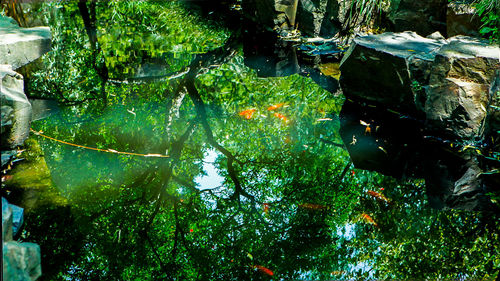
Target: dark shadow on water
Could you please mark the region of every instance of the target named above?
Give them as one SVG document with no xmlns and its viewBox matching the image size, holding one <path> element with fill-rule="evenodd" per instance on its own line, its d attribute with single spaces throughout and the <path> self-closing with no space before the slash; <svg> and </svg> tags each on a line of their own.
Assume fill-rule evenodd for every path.
<svg viewBox="0 0 500 281">
<path fill-rule="evenodd" d="M 424 122 L 398 113 L 385 110 L 382 105 L 369 105 L 359 101 L 347 100 L 344 104 L 340 115 L 341 123 L 340 133 L 354 164 L 358 168 L 378 172 L 398 178 L 424 178 L 426 182 L 426 187 L 428 199 L 431 206 L 438 209 L 449 208 L 468 210 L 499 212 L 498 206 L 490 200 L 489 193 L 499 194 L 500 190 L 498 174 L 483 174 L 494 166 L 498 167 L 498 162 L 491 161 L 477 154 L 475 150 L 462 151 L 451 142 L 432 135 L 426 131 Z"/>
</svg>

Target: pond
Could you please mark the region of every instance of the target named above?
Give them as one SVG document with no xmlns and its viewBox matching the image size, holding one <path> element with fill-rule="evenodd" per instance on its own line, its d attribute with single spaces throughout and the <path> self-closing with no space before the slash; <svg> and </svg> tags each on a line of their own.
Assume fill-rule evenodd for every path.
<svg viewBox="0 0 500 281">
<path fill-rule="evenodd" d="M 45 3 L 34 13 L 49 24 L 53 34 L 52 50 L 39 61 L 41 68 L 27 75 L 27 91 L 31 98 L 58 100 L 57 110 L 32 123 L 32 135 L 26 143 L 27 148 L 6 183 L 11 200 L 27 210 L 22 240 L 39 243 L 41 247 L 43 280 L 310 280 L 438 278 L 493 278 L 500 266 L 499 222 L 487 213 L 432 209 L 427 199 L 423 180 L 409 177 L 397 178 L 354 168 L 340 132 L 340 112 L 345 99 L 338 90 L 340 46 L 333 46 L 331 52 L 295 48 L 269 39 L 246 22 L 175 1 L 103 1 L 83 6 L 77 2 L 54 2 Z"/>
</svg>

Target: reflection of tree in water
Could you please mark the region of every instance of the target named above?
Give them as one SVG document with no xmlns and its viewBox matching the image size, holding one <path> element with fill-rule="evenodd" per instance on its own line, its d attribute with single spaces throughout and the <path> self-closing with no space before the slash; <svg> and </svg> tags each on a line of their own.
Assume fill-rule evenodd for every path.
<svg viewBox="0 0 500 281">
<path fill-rule="evenodd" d="M 114 83 L 101 79 L 96 69 L 88 80 L 104 82 L 108 107 L 101 112 L 92 106 L 76 109 L 83 117 L 77 118 L 71 113 L 35 124 L 47 134 L 72 142 L 139 153 L 168 153 L 169 159 L 143 158 L 77 150 L 40 139 L 55 183 L 70 200 L 70 207 L 48 213 L 42 208 L 32 213 L 27 225 L 27 239 L 41 244 L 44 264 L 45 280 L 52 280 L 56 276 L 84 280 L 151 280 L 172 279 L 233 280 L 287 278 L 320 280 L 363 276 L 401 278 L 445 275 L 454 276 L 464 272 L 471 274 L 472 267 L 452 251 L 456 248 L 471 252 L 466 258 L 473 260 L 487 272 L 494 274 L 496 258 L 488 257 L 486 261 L 478 256 L 483 250 L 493 254 L 499 238 L 493 235 L 499 224 L 481 215 L 455 212 L 439 213 L 429 210 L 418 182 L 405 184 L 363 171 L 351 171 L 347 153 L 339 146 L 338 123 L 335 118 L 340 102 L 303 77 L 295 76 L 276 79 L 261 79 L 244 67 L 238 44 L 238 31 L 224 42 L 197 55 L 189 54 L 189 64 L 182 59 L 170 67 L 174 73 L 162 80 L 147 83 L 113 77 Z M 218 152 L 216 166 L 225 180 L 221 187 L 206 189 L 196 186 L 194 179 L 203 172 L 203 155 L 209 148 Z M 391 204 L 379 201 L 363 192 L 374 190 L 391 199 Z M 353 225 L 355 236 L 343 234 L 338 230 L 347 224 Z M 120 51 L 120 45 L 102 45 L 100 52 Z M 252 118 L 243 118 L 237 113 L 255 107 Z M 364 213 L 369 214 L 378 227 L 363 221 L 359 216 Z M 101 104 L 94 99 L 103 92 L 93 91 L 89 99 L 93 106 Z M 124 58 L 124 63 L 109 68 L 110 74 L 135 58 Z M 88 59 L 96 54 L 85 52 L 84 45 L 75 44 Z M 363 262 L 367 265 L 349 273 L 349 267 Z M 285 104 L 275 112 L 266 108 L 279 103 Z M 97 14 L 107 12 L 97 1 Z M 274 112 L 286 117 L 288 122 L 276 117 Z M 44 224 L 57 231 L 45 232 Z M 450 261 L 447 268 L 438 258 Z M 68 12 L 76 8 L 68 4 Z M 77 87 L 89 87 L 84 82 Z M 68 220 L 61 224 L 61 216 Z M 41 224 L 31 224 L 37 219 Z"/>
</svg>

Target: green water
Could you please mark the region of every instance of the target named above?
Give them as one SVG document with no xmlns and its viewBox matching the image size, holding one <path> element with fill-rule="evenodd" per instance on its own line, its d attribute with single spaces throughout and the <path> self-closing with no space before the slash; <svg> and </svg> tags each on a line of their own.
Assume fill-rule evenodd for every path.
<svg viewBox="0 0 500 281">
<path fill-rule="evenodd" d="M 339 134 L 339 114 L 344 97 L 327 91 L 306 75 L 295 74 L 284 77 L 259 77 L 257 71 L 247 67 L 241 42 L 234 43 L 231 35 L 240 32 L 176 2 L 98 2 L 96 9 L 97 44 L 93 47 L 75 2 L 47 3 L 38 13 L 53 29 L 53 50 L 43 58 L 43 68 L 30 78 L 28 87 L 30 95 L 57 99 L 60 103 L 60 112 L 32 124 L 32 128 L 50 138 L 33 134 L 29 142 L 31 151 L 40 146 L 38 157 L 30 158 L 16 171 L 30 173 L 29 165 L 38 167 L 44 181 L 36 190 L 46 196 L 29 206 L 23 239 L 41 244 L 43 280 L 325 280 L 359 278 L 418 278 L 492 276 L 500 265 L 496 226 L 482 227 L 483 214 L 452 211 L 438 212 L 427 207 L 422 180 L 400 181 L 371 172 L 354 169 Z M 16 190 L 31 189 L 30 175 L 23 177 L 14 175 L 11 180 Z M 366 191 L 373 191 L 385 196 L 386 200 L 377 200 Z M 477 231 L 471 239 L 468 228 Z"/>
</svg>

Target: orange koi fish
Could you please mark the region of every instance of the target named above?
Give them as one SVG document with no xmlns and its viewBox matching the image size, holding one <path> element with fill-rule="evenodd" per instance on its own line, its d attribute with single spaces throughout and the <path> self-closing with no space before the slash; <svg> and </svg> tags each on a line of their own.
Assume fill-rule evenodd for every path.
<svg viewBox="0 0 500 281">
<path fill-rule="evenodd" d="M 14 177 L 11 175 L 5 175 L 1 177 L 1 182 L 5 182 L 10 180 Z"/>
<path fill-rule="evenodd" d="M 255 268 L 259 270 L 261 272 L 270 276 L 273 276 L 274 275 L 273 271 L 265 267 L 258 265 L 254 265 L 253 268 Z"/>
<path fill-rule="evenodd" d="M 264 203 L 262 204 L 263 206 L 263 212 L 267 215 L 269 211 L 269 207 L 270 208 L 268 203 Z"/>
<path fill-rule="evenodd" d="M 288 118 L 283 115 L 279 113 L 274 113 L 274 116 L 280 119 L 281 119 L 286 122 L 288 121 Z"/>
<path fill-rule="evenodd" d="M 360 124 L 366 127 L 365 130 L 365 134 L 370 133 L 371 135 L 371 129 L 370 124 L 362 120 L 360 120 Z"/>
<path fill-rule="evenodd" d="M 277 109 L 283 106 L 284 105 L 286 104 L 284 103 L 280 103 L 278 104 L 274 104 L 276 105 L 269 106 L 267 110 L 270 111 Z"/>
<path fill-rule="evenodd" d="M 246 109 L 248 110 L 241 111 L 239 114 L 239 115 L 244 117 L 244 118 L 248 120 L 252 118 L 253 115 L 256 110 L 257 109 Z"/>
<path fill-rule="evenodd" d="M 371 216 L 365 213 L 362 213 L 361 216 L 362 218 L 366 223 L 374 225 L 376 227 L 378 227 L 377 223 L 371 218 Z"/>
<path fill-rule="evenodd" d="M 299 204 L 298 207 L 301 208 L 309 209 L 318 210 L 328 209 L 328 206 L 317 204 L 307 203 L 303 203 L 305 204 Z"/>
<path fill-rule="evenodd" d="M 378 200 L 387 202 L 388 204 L 390 201 L 390 199 L 389 199 L 382 194 L 374 191 L 367 191 L 366 193 L 371 196 Z"/>
</svg>

